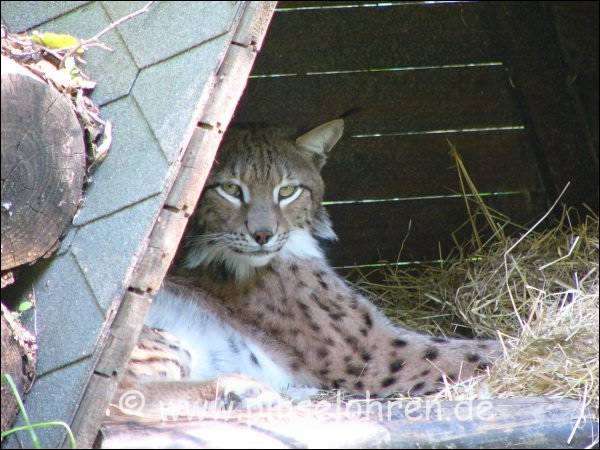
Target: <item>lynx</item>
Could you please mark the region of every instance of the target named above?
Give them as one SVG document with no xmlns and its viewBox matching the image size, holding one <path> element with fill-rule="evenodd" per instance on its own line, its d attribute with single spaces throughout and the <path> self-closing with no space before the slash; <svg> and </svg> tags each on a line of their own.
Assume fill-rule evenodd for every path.
<svg viewBox="0 0 600 450">
<path fill-rule="evenodd" d="M 445 380 L 463 380 L 487 366 L 499 353 L 499 345 L 494 340 L 469 340 L 432 337 L 395 326 L 366 298 L 346 283 L 328 264 L 318 242 L 337 239 L 323 205 L 324 185 L 320 173 L 329 152 L 343 134 L 344 122 L 338 118 L 297 137 L 284 128 L 261 126 L 239 127 L 228 132 L 206 185 L 198 209 L 191 218 L 184 240 L 183 263 L 171 273 L 152 305 L 142 335 L 133 352 L 117 395 L 132 387 L 144 393 L 149 411 L 157 401 L 207 399 L 276 401 L 280 393 L 291 387 L 335 388 L 347 392 L 383 396 L 397 392 L 419 395 L 437 391 Z"/>
</svg>

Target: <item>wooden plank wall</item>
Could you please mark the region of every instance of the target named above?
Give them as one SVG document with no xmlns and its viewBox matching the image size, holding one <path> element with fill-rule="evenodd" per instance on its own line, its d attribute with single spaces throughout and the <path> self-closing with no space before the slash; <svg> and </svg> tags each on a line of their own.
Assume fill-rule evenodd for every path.
<svg viewBox="0 0 600 450">
<path fill-rule="evenodd" d="M 590 58 L 582 64 L 592 71 L 585 71 L 573 62 L 565 45 L 561 45 L 560 32 L 557 32 L 556 21 L 558 17 L 552 10 L 553 2 L 484 2 L 483 14 L 494 41 L 494 47 L 505 66 L 518 104 L 541 171 L 548 196 L 554 199 L 569 182 L 570 187 L 562 198 L 563 202 L 584 212 L 583 203 L 587 204 L 588 208 L 598 211 L 598 150 L 587 122 L 594 116 L 587 114 L 581 101 L 581 92 L 577 87 L 577 81 L 597 71 L 598 53 L 585 52 Z M 578 22 L 579 33 L 598 35 L 598 21 L 589 20 Z M 583 97 L 593 97 L 594 88 L 583 93 Z"/>
<path fill-rule="evenodd" d="M 555 1 L 550 3 L 552 10 L 560 44 L 565 54 L 565 58 L 571 73 L 570 81 L 587 118 L 591 139 L 595 147 L 596 161 L 598 160 L 600 114 L 599 109 L 600 100 L 599 91 L 599 56 L 600 51 L 598 27 L 600 20 L 600 3 L 596 1 Z"/>
<path fill-rule="evenodd" d="M 261 121 L 295 126 L 305 130 L 357 108 L 347 119 L 346 135 L 335 148 L 324 170 L 327 204 L 340 240 L 331 250 L 330 257 L 335 266 L 369 265 L 388 262 L 433 260 L 453 247 L 451 233 L 467 221 L 463 198 L 456 198 L 458 179 L 449 154 L 448 139 L 457 147 L 480 191 L 490 193 L 489 203 L 521 222 L 533 219 L 544 207 L 546 199 L 536 162 L 506 70 L 494 51 L 491 38 L 482 20 L 481 3 L 443 2 L 399 2 L 385 3 L 349 2 L 280 2 L 252 76 L 235 116 L 236 122 Z M 464 229 L 457 234 L 464 239 L 469 231 Z"/>
</svg>

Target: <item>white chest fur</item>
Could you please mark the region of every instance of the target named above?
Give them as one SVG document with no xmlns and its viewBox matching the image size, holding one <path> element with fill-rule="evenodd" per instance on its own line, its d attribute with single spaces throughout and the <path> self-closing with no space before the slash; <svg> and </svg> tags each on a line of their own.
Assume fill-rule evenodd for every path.
<svg viewBox="0 0 600 450">
<path fill-rule="evenodd" d="M 146 325 L 164 330 L 174 335 L 180 340 L 181 344 L 191 355 L 190 380 L 203 381 L 229 374 L 243 374 L 269 385 L 280 392 L 298 384 L 288 369 L 277 365 L 258 343 L 240 333 L 214 315 L 211 311 L 204 310 L 194 298 L 162 288 L 155 297 L 146 321 Z"/>
</svg>

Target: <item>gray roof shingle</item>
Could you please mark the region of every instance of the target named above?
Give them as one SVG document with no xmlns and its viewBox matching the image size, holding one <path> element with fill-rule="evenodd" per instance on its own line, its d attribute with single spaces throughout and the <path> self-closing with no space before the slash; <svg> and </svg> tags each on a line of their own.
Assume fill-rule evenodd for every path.
<svg viewBox="0 0 600 450">
<path fill-rule="evenodd" d="M 196 124 L 189 122 L 189 118 L 196 114 L 204 99 L 198 95 L 206 85 L 212 81 L 215 70 L 215 65 L 205 65 L 197 63 L 221 55 L 227 49 L 228 36 L 222 36 L 201 46 L 189 50 L 165 61 L 142 70 L 132 90 L 132 94 L 158 140 L 165 155 L 170 162 L 174 161 L 181 151 L 182 144 L 191 133 Z"/>
<path fill-rule="evenodd" d="M 239 2 L 231 1 L 216 1 L 208 2 L 186 1 L 160 2 L 153 6 L 153 13 L 140 16 L 119 26 L 119 31 L 139 68 L 143 68 L 161 61 L 186 50 L 204 43 L 229 31 L 236 13 L 240 7 Z M 114 21 L 144 6 L 144 1 L 123 2 L 119 1 L 104 1 L 103 4 L 111 18 Z"/>
<path fill-rule="evenodd" d="M 77 361 L 65 367 L 54 371 L 37 379 L 27 396 L 25 404 L 31 422 L 45 422 L 62 420 L 68 423 L 79 399 L 79 395 L 87 384 L 92 368 L 92 359 L 88 357 Z M 59 446 L 65 435 L 64 427 L 54 426 L 49 428 L 37 429 L 36 433 L 41 443 L 43 448 L 55 448 Z M 28 432 L 10 434 L 10 439 L 3 440 L 3 448 L 34 448 Z M 14 426 L 20 426 L 24 425 L 23 419 L 19 416 Z"/>
<path fill-rule="evenodd" d="M 106 311 L 122 295 L 127 277 L 134 267 L 137 255 L 145 248 L 145 239 L 151 230 L 149 224 L 153 224 L 164 200 L 159 196 L 154 196 L 108 216 L 85 225 L 80 228 L 71 246 L 70 250 L 78 262 L 102 309 Z"/>
<path fill-rule="evenodd" d="M 106 106 L 101 109 L 103 117 L 109 118 L 113 124 L 113 138 L 110 150 L 106 158 L 92 176 L 92 180 L 85 193 L 85 206 L 79 211 L 74 220 L 74 224 L 80 226 L 162 192 L 165 186 L 165 175 L 168 170 L 168 163 L 153 133 L 132 96 L 127 96 Z"/>
<path fill-rule="evenodd" d="M 60 16 L 89 2 L 87 1 L 51 1 L 41 2 L 34 0 L 30 1 L 18 1 L 4 2 L 2 5 L 2 17 L 11 32 L 22 32 L 34 27 L 49 20 Z"/>
<path fill-rule="evenodd" d="M 55 257 L 36 280 L 34 284 L 34 290 L 36 298 L 36 306 L 25 323 L 28 328 L 35 330 L 39 350 L 36 370 L 39 376 L 92 354 L 96 345 L 96 336 L 92 333 L 81 333 L 82 318 L 91 331 L 103 325 L 105 316 L 86 281 L 83 273 L 73 256 L 67 254 Z"/>
</svg>

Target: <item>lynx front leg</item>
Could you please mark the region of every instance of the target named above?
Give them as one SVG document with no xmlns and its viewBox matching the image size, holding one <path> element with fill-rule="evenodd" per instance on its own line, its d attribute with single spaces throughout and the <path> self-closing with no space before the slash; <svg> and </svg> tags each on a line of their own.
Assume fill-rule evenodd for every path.
<svg viewBox="0 0 600 450">
<path fill-rule="evenodd" d="M 131 354 L 126 371 L 111 402 L 108 412 L 109 421 L 133 420 L 138 421 L 168 421 L 184 419 L 191 420 L 226 410 L 237 408 L 253 409 L 269 407 L 282 402 L 283 398 L 273 388 L 250 377 L 233 372 L 228 372 L 205 378 L 195 377 L 191 371 L 192 355 L 173 334 L 163 330 L 145 326 L 137 343 Z"/>
<path fill-rule="evenodd" d="M 162 422 L 184 420 L 197 420 L 223 413 L 236 409 L 261 409 L 274 406 L 284 401 L 283 397 L 267 385 L 242 375 L 224 375 L 210 381 L 154 381 L 131 384 L 126 387 L 120 386 L 110 403 L 108 413 L 108 421 L 115 422 L 130 421 L 155 422 Z"/>
</svg>

